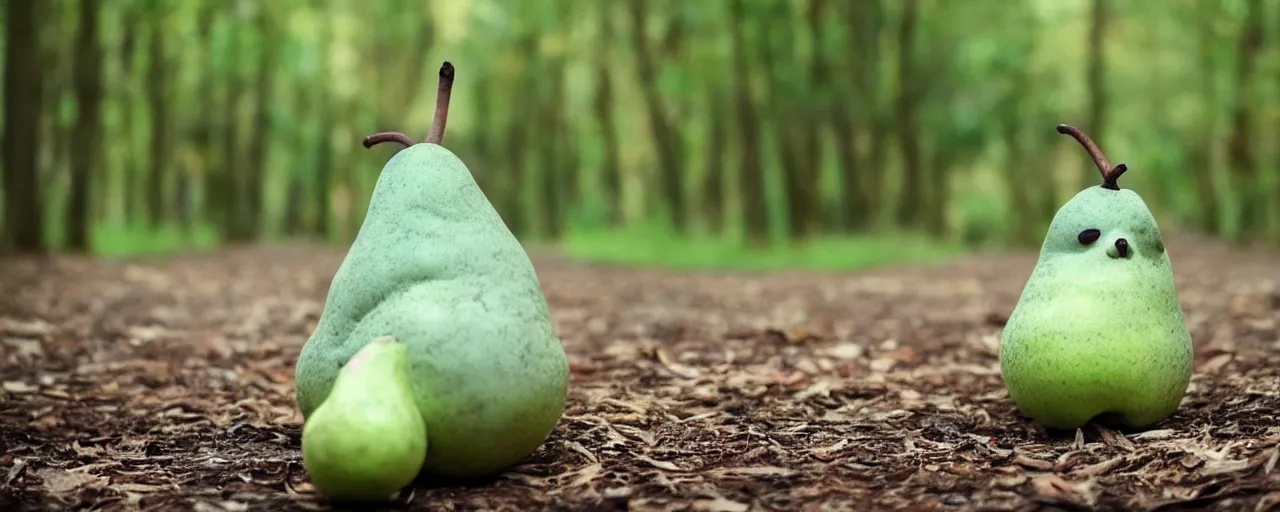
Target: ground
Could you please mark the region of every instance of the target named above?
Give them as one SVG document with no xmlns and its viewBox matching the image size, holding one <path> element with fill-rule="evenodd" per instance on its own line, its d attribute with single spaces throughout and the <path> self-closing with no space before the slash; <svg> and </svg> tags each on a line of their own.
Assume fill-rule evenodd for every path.
<svg viewBox="0 0 1280 512">
<path fill-rule="evenodd" d="M 400 499 L 431 510 L 1058 510 L 1269 510 L 1280 504 L 1280 369 L 1280 256 L 1231 248 L 1184 236 L 1168 241 L 1196 350 L 1196 373 L 1177 414 L 1145 432 L 1119 432 L 1091 426 L 1075 434 L 1049 434 L 1018 414 L 1001 382 L 997 358 L 998 335 L 1034 262 L 1034 254 L 979 255 L 941 264 L 841 273 L 694 273 L 584 265 L 537 253 L 534 258 L 574 371 L 564 418 L 540 450 L 525 463 L 485 482 L 416 482 Z M 0 267 L 0 351 L 4 392 L 0 401 L 0 510 L 320 510 L 330 507 L 312 489 L 300 458 L 300 418 L 293 403 L 292 367 L 318 316 L 341 250 L 284 246 L 115 262 L 73 258 L 5 261 Z"/>
</svg>

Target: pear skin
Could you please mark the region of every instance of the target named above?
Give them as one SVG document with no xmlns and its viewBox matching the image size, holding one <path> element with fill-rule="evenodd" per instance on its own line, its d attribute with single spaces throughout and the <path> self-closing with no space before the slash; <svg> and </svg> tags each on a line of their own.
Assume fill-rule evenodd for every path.
<svg viewBox="0 0 1280 512">
<path fill-rule="evenodd" d="M 436 475 L 467 477 L 494 473 L 522 460 L 539 447 L 563 413 L 569 380 L 568 359 L 551 321 L 548 307 L 530 258 L 478 186 L 467 167 L 454 153 L 440 145 L 447 101 L 446 72 L 451 83 L 453 68 L 448 62 L 442 69 L 436 120 L 427 143 L 414 143 L 402 134 L 377 134 L 366 138 L 366 146 L 389 141 L 408 145 L 386 163 L 376 184 L 363 225 L 333 279 L 318 326 L 300 353 L 295 373 L 298 406 L 305 417 L 313 413 L 331 391 L 338 368 L 370 339 L 391 335 L 406 345 L 413 396 L 431 439 L 424 471 Z"/>
<path fill-rule="evenodd" d="M 1050 225 L 1036 265 L 1002 333 L 999 355 L 1003 378 L 1013 401 L 1024 415 L 1053 429 L 1076 429 L 1095 419 L 1133 429 L 1148 427 L 1170 416 L 1177 408 L 1188 386 L 1192 370 L 1192 342 L 1178 298 L 1171 264 L 1159 228 L 1147 205 L 1135 191 L 1118 188 L 1116 178 L 1128 168 L 1123 163 L 1113 168 L 1086 135 L 1065 124 L 1059 131 L 1073 135 L 1090 151 L 1104 176 L 1103 185 L 1083 189 L 1057 211 Z"/>
<path fill-rule="evenodd" d="M 302 436 L 302 450 L 304 466 L 318 491 L 336 501 L 383 501 L 391 498 L 418 475 L 425 460 L 428 445 L 426 427 L 415 404 L 406 364 L 407 354 L 406 346 L 389 337 L 381 337 L 364 346 L 339 372 L 328 396 L 305 421 Z"/>
</svg>

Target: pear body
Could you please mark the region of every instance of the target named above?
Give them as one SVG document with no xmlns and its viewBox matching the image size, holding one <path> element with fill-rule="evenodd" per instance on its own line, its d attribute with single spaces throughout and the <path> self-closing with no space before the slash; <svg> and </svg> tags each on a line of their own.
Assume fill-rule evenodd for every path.
<svg viewBox="0 0 1280 512">
<path fill-rule="evenodd" d="M 1099 415 L 1123 428 L 1144 428 L 1163 420 L 1176 410 L 1188 386 L 1192 368 L 1192 342 L 1177 295 L 1172 266 L 1155 219 L 1137 192 L 1091 187 L 1078 193 L 1054 215 L 1037 263 L 1003 331 L 999 355 L 1003 378 L 1012 399 L 1023 414 L 1052 429 L 1077 429 Z M 1096 228 L 1101 234 L 1090 244 L 1081 243 L 1080 232 Z M 1127 240 L 1127 256 L 1116 248 L 1118 238 Z"/>
<path fill-rule="evenodd" d="M 418 475 L 426 457 L 427 445 L 426 427 L 414 401 L 408 374 L 406 346 L 386 337 L 373 341 L 360 350 L 340 371 L 328 396 L 305 421 L 302 437 L 303 463 L 318 491 L 333 499 L 343 501 L 377 501 L 389 499 Z"/>
<path fill-rule="evenodd" d="M 318 326 L 301 351 L 295 371 L 297 403 L 305 418 L 314 411 L 330 392 L 338 368 L 368 340 L 390 335 L 407 345 L 409 375 L 416 404 L 431 440 L 423 470 L 431 474 L 462 477 L 494 473 L 527 457 L 543 442 L 563 412 L 569 377 L 567 357 L 551 322 L 547 304 L 529 257 L 482 192 L 463 163 L 443 146 L 423 143 L 401 150 L 386 163 L 375 187 L 365 221 L 332 282 Z"/>
</svg>

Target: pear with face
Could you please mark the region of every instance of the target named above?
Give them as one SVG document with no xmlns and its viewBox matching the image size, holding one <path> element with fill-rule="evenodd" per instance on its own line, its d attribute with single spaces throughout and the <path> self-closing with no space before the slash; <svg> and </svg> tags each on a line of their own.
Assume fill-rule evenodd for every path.
<svg viewBox="0 0 1280 512">
<path fill-rule="evenodd" d="M 1092 420 L 1118 427 L 1144 428 L 1163 420 L 1175 411 L 1188 386 L 1192 368 L 1192 341 L 1178 300 L 1170 259 L 1153 215 L 1137 192 L 1119 188 L 1117 180 L 1127 168 L 1124 163 L 1113 167 L 1089 137 L 1075 127 L 1060 124 L 1057 131 L 1071 136 L 1086 148 L 1102 173 L 1103 184 L 1082 190 L 1059 209 L 1051 223 L 1037 263 L 1003 331 L 999 354 L 1003 377 L 1012 399 L 1023 414 L 1051 429 L 1077 429 Z"/>
</svg>

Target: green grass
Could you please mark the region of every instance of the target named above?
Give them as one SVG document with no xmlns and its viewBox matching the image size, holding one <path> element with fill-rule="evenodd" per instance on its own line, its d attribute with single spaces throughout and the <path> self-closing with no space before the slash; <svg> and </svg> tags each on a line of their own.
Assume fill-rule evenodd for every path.
<svg viewBox="0 0 1280 512">
<path fill-rule="evenodd" d="M 559 243 L 525 242 L 530 248 L 549 248 L 578 261 L 637 266 L 653 266 L 681 270 L 704 270 L 713 269 L 763 271 L 796 269 L 830 271 L 846 271 L 888 265 L 926 264 L 965 254 L 966 250 L 960 243 L 941 243 L 920 235 L 905 233 L 881 233 L 850 237 L 815 239 L 805 244 L 776 243 L 771 247 L 749 250 L 739 237 L 719 237 L 697 235 L 681 238 L 655 223 L 642 223 L 620 230 L 575 228 Z M 158 230 L 124 225 L 98 224 L 93 231 L 94 252 L 102 257 L 125 258 L 165 254 L 179 251 L 216 249 L 220 243 L 212 226 L 198 225 L 188 235 L 175 226 L 166 226 Z"/>
<path fill-rule="evenodd" d="M 199 225 L 193 228 L 191 234 L 185 234 L 176 226 L 165 226 L 157 230 L 145 229 L 123 225 L 107 225 L 99 224 L 94 227 L 92 235 L 93 252 L 97 255 L 105 257 L 133 257 L 163 254 L 181 250 L 207 250 L 215 247 L 219 244 L 217 232 L 210 226 Z"/>
<path fill-rule="evenodd" d="M 696 270 L 716 269 L 762 271 L 793 269 L 829 271 L 846 271 L 888 265 L 901 265 L 937 262 L 963 254 L 965 250 L 962 246 L 931 241 L 920 235 L 893 233 L 872 234 L 854 237 L 815 239 L 803 245 L 778 243 L 768 248 L 749 249 L 736 237 L 712 237 L 696 235 L 684 238 L 677 237 L 662 229 L 649 227 L 572 232 L 555 247 L 570 258 L 580 261 L 639 266 L 655 266 L 673 269 Z"/>
</svg>

